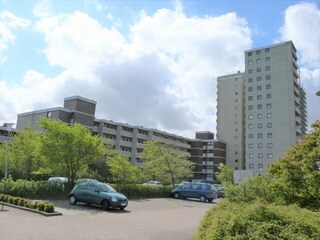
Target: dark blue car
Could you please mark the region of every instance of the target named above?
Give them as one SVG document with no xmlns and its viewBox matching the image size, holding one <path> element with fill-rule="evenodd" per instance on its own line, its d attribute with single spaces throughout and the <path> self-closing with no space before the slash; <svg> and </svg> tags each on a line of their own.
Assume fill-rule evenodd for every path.
<svg viewBox="0 0 320 240">
<path fill-rule="evenodd" d="M 197 182 L 198 183 L 191 183 L 185 184 L 179 187 L 172 190 L 172 193 L 173 197 L 177 199 L 182 198 L 182 199 L 187 198 L 195 198 L 200 199 L 201 203 L 206 201 L 211 202 L 215 199 L 218 198 L 217 194 L 217 190 L 213 184 Z"/>
</svg>

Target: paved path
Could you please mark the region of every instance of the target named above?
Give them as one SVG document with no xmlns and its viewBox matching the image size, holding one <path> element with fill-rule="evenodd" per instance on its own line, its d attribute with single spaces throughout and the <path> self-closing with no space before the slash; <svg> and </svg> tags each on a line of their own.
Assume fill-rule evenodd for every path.
<svg viewBox="0 0 320 240">
<path fill-rule="evenodd" d="M 127 208 L 123 211 L 115 210 L 103 211 L 100 207 L 81 204 L 75 206 L 71 206 L 65 201 L 54 201 L 57 211 L 62 212 L 62 216 L 47 217 L 37 214 L 5 206 L 1 209 L 0 203 L 0 240 L 70 240 L 74 239 L 79 240 L 163 240 L 192 240 L 198 226 L 201 220 L 207 211 L 217 203 L 202 203 L 197 200 L 153 199 L 145 199 L 143 200 L 130 200 Z"/>
</svg>

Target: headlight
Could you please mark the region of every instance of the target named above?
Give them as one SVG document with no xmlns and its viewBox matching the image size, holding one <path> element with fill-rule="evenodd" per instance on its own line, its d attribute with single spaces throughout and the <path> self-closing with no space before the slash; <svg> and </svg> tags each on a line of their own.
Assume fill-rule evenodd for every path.
<svg viewBox="0 0 320 240">
<path fill-rule="evenodd" d="M 118 201 L 116 197 L 113 196 L 111 199 L 112 202 L 114 202 Z"/>
</svg>

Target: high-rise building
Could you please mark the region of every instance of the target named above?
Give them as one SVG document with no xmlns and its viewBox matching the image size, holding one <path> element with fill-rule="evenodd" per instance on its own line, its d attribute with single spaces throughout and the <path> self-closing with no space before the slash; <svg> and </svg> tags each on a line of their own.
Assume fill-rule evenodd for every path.
<svg viewBox="0 0 320 240">
<path fill-rule="evenodd" d="M 245 169 L 252 170 L 254 174 L 264 172 L 269 166 L 273 162 L 279 157 L 283 156 L 286 150 L 299 141 L 306 132 L 307 128 L 306 109 L 306 100 L 305 93 L 300 83 L 296 50 L 292 41 L 285 42 L 264 47 L 245 51 L 245 72 L 226 76 L 222 76 L 218 78 L 217 125 L 217 133 L 219 139 L 227 143 L 227 164 L 235 169 Z"/>
</svg>

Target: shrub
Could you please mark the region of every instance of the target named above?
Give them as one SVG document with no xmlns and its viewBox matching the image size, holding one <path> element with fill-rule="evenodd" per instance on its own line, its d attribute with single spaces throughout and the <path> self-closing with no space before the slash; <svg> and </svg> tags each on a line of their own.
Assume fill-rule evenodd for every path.
<svg viewBox="0 0 320 240">
<path fill-rule="evenodd" d="M 20 206 L 24 206 L 25 200 L 24 198 L 20 198 L 18 204 Z"/>
<path fill-rule="evenodd" d="M 53 213 L 54 211 L 54 205 L 49 203 L 50 204 L 46 204 L 45 207 L 44 211 L 48 213 Z"/>
<path fill-rule="evenodd" d="M 0 194 L 0 201 L 4 201 L 5 194 L 4 196 L 4 194 Z"/>
<path fill-rule="evenodd" d="M 25 199 L 24 206 L 28 208 L 30 208 L 30 207 L 32 204 L 30 199 Z"/>
<path fill-rule="evenodd" d="M 16 197 L 14 201 L 14 204 L 17 205 L 19 204 L 20 198 L 18 197 Z"/>
<path fill-rule="evenodd" d="M 111 184 L 116 190 L 122 193 L 128 197 L 129 198 L 166 198 L 171 196 L 171 190 L 174 188 L 171 186 L 161 186 L 163 187 L 145 185 L 139 184 Z"/>
<path fill-rule="evenodd" d="M 44 211 L 46 204 L 45 202 L 41 201 L 38 203 L 38 207 L 39 211 Z"/>
<path fill-rule="evenodd" d="M 31 207 L 32 208 L 34 209 L 38 209 L 38 201 L 33 201 Z"/>
<path fill-rule="evenodd" d="M 14 204 L 15 197 L 9 196 L 9 202 L 10 204 Z"/>
<path fill-rule="evenodd" d="M 194 239 L 197 240 L 211 240 L 234 239 L 289 239 L 317 239 L 320 234 L 320 213 L 300 208 L 296 206 L 284 206 L 268 205 L 260 201 L 255 202 L 251 204 L 241 203 L 235 203 L 224 200 L 217 206 L 212 208 L 206 215 L 202 221 L 198 229 Z"/>
<path fill-rule="evenodd" d="M 9 202 L 9 198 L 10 196 L 9 195 L 5 195 L 4 200 L 4 202 L 8 203 Z"/>
</svg>

